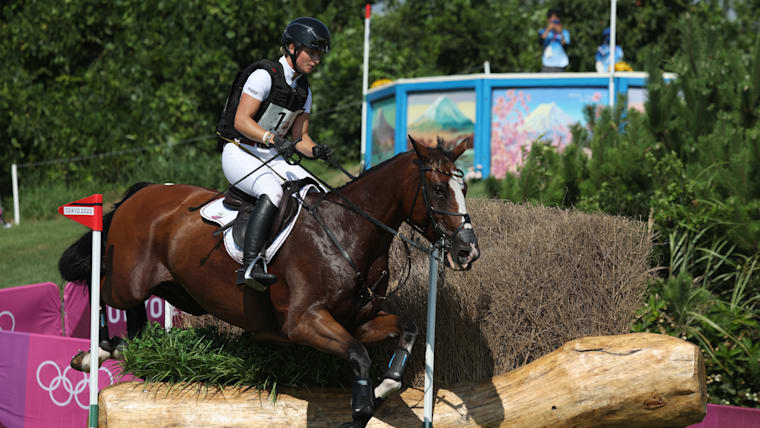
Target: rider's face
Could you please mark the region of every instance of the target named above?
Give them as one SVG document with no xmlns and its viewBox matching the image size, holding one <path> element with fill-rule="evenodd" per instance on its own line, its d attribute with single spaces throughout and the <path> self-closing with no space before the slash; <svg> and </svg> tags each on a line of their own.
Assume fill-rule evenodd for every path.
<svg viewBox="0 0 760 428">
<path fill-rule="evenodd" d="M 299 50 L 297 58 L 296 56 L 296 61 L 298 66 L 297 69 L 305 73 L 309 73 L 313 72 L 315 68 L 319 65 L 324 54 L 322 52 L 305 47 Z"/>
</svg>

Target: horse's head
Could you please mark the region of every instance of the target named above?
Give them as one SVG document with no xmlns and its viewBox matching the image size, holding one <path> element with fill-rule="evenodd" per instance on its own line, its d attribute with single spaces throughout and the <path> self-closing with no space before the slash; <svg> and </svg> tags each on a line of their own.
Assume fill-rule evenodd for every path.
<svg viewBox="0 0 760 428">
<path fill-rule="evenodd" d="M 415 227 L 419 229 L 428 240 L 435 242 L 443 238 L 444 242 L 446 266 L 456 270 L 468 270 L 480 254 L 477 239 L 465 206 L 465 196 L 467 188 L 462 171 L 456 168 L 454 161 L 466 150 L 470 137 L 463 138 L 451 146 L 446 146 L 439 137 L 435 148 L 427 147 L 415 141 L 409 136 L 411 143 L 417 155 L 413 162 L 419 170 L 419 180 L 415 194 L 410 202 L 409 221 Z"/>
</svg>

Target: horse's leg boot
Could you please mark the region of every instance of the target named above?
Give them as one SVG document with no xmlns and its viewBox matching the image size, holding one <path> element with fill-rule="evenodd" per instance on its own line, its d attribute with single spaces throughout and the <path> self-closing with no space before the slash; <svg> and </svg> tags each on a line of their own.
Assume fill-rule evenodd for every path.
<svg viewBox="0 0 760 428">
<path fill-rule="evenodd" d="M 259 291 L 263 291 L 277 280 L 276 276 L 266 271 L 263 260 L 259 255 L 270 234 L 273 221 L 278 209 L 271 201 L 267 195 L 262 194 L 259 198 L 250 215 L 246 229 L 244 243 L 243 265 L 238 271 L 237 285 L 249 285 Z"/>
<path fill-rule="evenodd" d="M 391 395 L 401 389 L 403 376 L 418 332 L 417 326 L 411 322 L 407 322 L 402 327 L 402 334 L 399 341 L 399 345 L 395 350 L 388 364 L 388 367 L 380 384 L 375 388 L 374 392 L 377 402 L 376 407 Z"/>
</svg>

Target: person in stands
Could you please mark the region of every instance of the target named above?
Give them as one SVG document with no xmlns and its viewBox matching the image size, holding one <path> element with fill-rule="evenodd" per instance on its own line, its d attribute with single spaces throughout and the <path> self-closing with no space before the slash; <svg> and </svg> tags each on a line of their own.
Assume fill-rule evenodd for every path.
<svg viewBox="0 0 760 428">
<path fill-rule="evenodd" d="M 564 49 L 570 44 L 570 32 L 564 28 L 560 18 L 560 12 L 556 9 L 549 9 L 547 13 L 547 22 L 546 27 L 538 30 L 539 40 L 543 48 L 542 61 L 542 72 L 563 72 L 569 63 L 569 59 Z"/>
<path fill-rule="evenodd" d="M 246 227 L 243 250 L 243 266 L 237 270 L 237 284 L 250 286 L 261 291 L 276 281 L 276 276 L 266 271 L 264 261 L 260 256 L 283 196 L 282 184 L 286 181 L 302 179 L 311 176 L 302 166 L 288 163 L 287 159 L 296 152 L 310 158 L 330 159 L 334 151 L 329 147 L 315 142 L 309 134 L 309 117 L 312 106 L 312 95 L 307 76 L 315 71 L 330 49 L 331 35 L 325 24 L 312 17 L 300 17 L 289 23 L 283 32 L 280 49 L 282 56 L 276 61 L 264 59 L 254 62 L 236 76 L 226 102 L 217 128 L 222 154 L 222 169 L 227 180 L 239 190 L 258 199 Z"/>
<path fill-rule="evenodd" d="M 602 38 L 602 43 L 596 51 L 595 60 L 596 71 L 602 73 L 609 72 L 610 60 L 610 27 L 603 29 Z M 613 65 L 622 62 L 624 54 L 622 47 L 616 42 L 614 60 Z"/>
</svg>

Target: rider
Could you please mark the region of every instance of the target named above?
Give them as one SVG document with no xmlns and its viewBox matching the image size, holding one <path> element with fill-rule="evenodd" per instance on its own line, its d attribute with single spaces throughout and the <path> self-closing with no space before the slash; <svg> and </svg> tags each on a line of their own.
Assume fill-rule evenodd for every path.
<svg viewBox="0 0 760 428">
<path fill-rule="evenodd" d="M 310 158 L 328 159 L 334 154 L 330 147 L 314 142 L 308 132 L 309 116 L 312 104 L 312 95 L 306 76 L 314 70 L 329 51 L 331 38 L 328 28 L 320 21 L 311 17 L 300 17 L 289 23 L 283 32 L 280 50 L 283 55 L 275 62 L 264 59 L 254 63 L 238 74 L 228 97 L 217 131 L 223 145 L 222 166 L 226 179 L 238 189 L 258 199 L 245 230 L 243 265 L 238 271 L 237 285 L 250 285 L 260 290 L 276 281 L 276 276 L 266 271 L 263 260 L 259 256 L 266 241 L 283 195 L 282 180 L 297 180 L 311 176 L 303 167 L 289 164 L 286 159 L 296 151 Z M 290 140 L 287 136 L 292 131 Z"/>
</svg>

